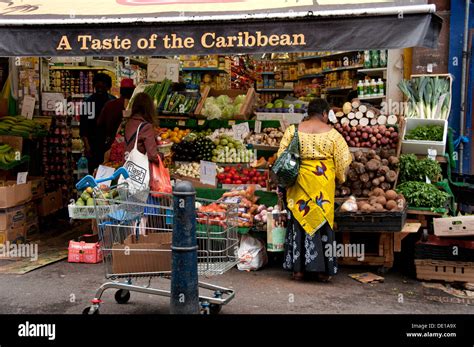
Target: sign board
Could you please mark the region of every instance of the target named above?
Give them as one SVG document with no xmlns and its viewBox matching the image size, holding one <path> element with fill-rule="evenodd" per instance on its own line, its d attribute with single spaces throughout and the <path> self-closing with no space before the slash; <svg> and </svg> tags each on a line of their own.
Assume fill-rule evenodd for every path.
<svg viewBox="0 0 474 347">
<path fill-rule="evenodd" d="M 200 181 L 201 183 L 215 186 L 216 184 L 216 179 L 217 167 L 216 163 L 205 161 L 200 161 Z"/>
<path fill-rule="evenodd" d="M 26 184 L 27 180 L 28 172 L 18 172 L 17 177 L 17 185 L 24 184 Z"/>
<path fill-rule="evenodd" d="M 234 134 L 234 138 L 238 140 L 243 140 L 250 132 L 249 123 L 247 122 L 243 123 L 242 123 L 234 125 L 232 127 Z"/>
<path fill-rule="evenodd" d="M 41 109 L 42 111 L 55 112 L 57 108 L 57 104 L 59 103 L 63 103 L 65 99 L 64 95 L 61 93 L 49 93 L 45 92 L 47 93 L 42 93 L 42 104 Z"/>
<path fill-rule="evenodd" d="M 147 77 L 148 81 L 156 82 L 160 82 L 165 79 L 169 79 L 173 82 L 179 82 L 179 60 L 163 59 L 149 59 L 147 69 Z"/>
<path fill-rule="evenodd" d="M 255 127 L 254 129 L 255 133 L 261 133 L 262 122 L 258 120 L 256 120 L 255 123 Z"/>
<path fill-rule="evenodd" d="M 30 95 L 25 95 L 23 99 L 23 101 L 21 111 L 21 115 L 26 118 L 28 119 L 32 119 L 33 118 L 36 101 L 35 97 L 29 96 Z"/>
</svg>

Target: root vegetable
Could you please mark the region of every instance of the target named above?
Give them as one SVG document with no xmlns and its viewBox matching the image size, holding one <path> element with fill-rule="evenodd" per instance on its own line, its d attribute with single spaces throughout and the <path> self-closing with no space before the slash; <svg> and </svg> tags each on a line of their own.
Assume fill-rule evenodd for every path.
<svg viewBox="0 0 474 347">
<path fill-rule="evenodd" d="M 395 171 L 391 170 L 385 175 L 385 177 L 387 181 L 387 182 L 391 183 L 395 182 L 395 181 L 397 178 L 397 173 Z"/>
<path fill-rule="evenodd" d="M 398 206 L 395 200 L 388 200 L 385 205 L 388 210 L 394 210 Z"/>
<path fill-rule="evenodd" d="M 391 169 L 387 166 L 383 165 L 384 166 L 381 166 L 377 172 L 378 175 L 381 176 L 385 176 L 390 170 Z M 384 160 L 386 160 L 385 158 Z"/>
<path fill-rule="evenodd" d="M 391 115 L 387 117 L 387 124 L 391 125 L 395 125 L 397 123 L 398 119 L 396 115 Z"/>
<path fill-rule="evenodd" d="M 376 203 L 381 204 L 379 205 L 385 206 L 385 205 L 387 202 L 385 196 L 381 195 L 376 198 Z"/>
<path fill-rule="evenodd" d="M 368 197 L 370 192 L 370 190 L 368 189 L 363 189 L 362 192 L 362 196 L 364 197 Z"/>
<path fill-rule="evenodd" d="M 363 105 L 360 105 L 359 107 L 359 111 L 363 113 L 366 113 L 367 111 L 367 106 Z"/>
<path fill-rule="evenodd" d="M 345 104 L 344 102 L 342 109 L 345 115 L 349 114 L 352 110 L 352 104 L 350 102 L 346 102 Z"/>
<path fill-rule="evenodd" d="M 352 188 L 352 190 L 358 189 L 362 189 L 362 185 L 363 183 L 359 180 L 355 181 L 354 181 L 351 186 Z"/>
<path fill-rule="evenodd" d="M 353 191 L 353 195 L 357 196 L 361 196 L 362 194 L 362 190 L 360 189 L 354 189 Z"/>
<path fill-rule="evenodd" d="M 341 119 L 341 124 L 343 125 L 347 125 L 351 122 L 350 121 L 348 118 L 344 117 Z"/>
<path fill-rule="evenodd" d="M 361 151 L 357 151 L 353 153 L 354 155 L 354 159 L 358 161 L 363 157 L 364 157 L 364 153 Z"/>
<path fill-rule="evenodd" d="M 353 112 L 351 112 L 347 114 L 347 118 L 350 120 L 356 119 L 355 118 L 355 113 Z"/>
<path fill-rule="evenodd" d="M 359 120 L 363 118 L 363 113 L 359 111 L 355 113 L 355 118 Z"/>
<path fill-rule="evenodd" d="M 351 194 L 351 189 L 345 186 L 342 186 L 341 189 L 341 196 L 346 196 Z"/>
<path fill-rule="evenodd" d="M 380 184 L 380 188 L 384 190 L 384 191 L 389 190 L 393 187 L 392 186 L 391 184 L 387 182 L 384 182 Z"/>
<path fill-rule="evenodd" d="M 361 175 L 360 176 L 360 181 L 364 183 L 370 182 L 369 181 L 370 179 L 369 174 L 365 173 Z"/>
<path fill-rule="evenodd" d="M 359 177 L 356 171 L 352 169 L 350 169 L 347 176 L 350 181 L 356 181 L 360 178 Z"/>
<path fill-rule="evenodd" d="M 391 166 L 398 166 L 399 162 L 399 159 L 395 156 L 390 156 L 388 159 L 389 162 Z"/>
<path fill-rule="evenodd" d="M 352 119 L 350 122 L 350 125 L 353 126 L 357 126 L 359 123 L 360 122 L 356 119 Z"/>
<path fill-rule="evenodd" d="M 387 200 L 396 200 L 398 196 L 398 194 L 393 190 L 388 190 L 385 194 Z"/>
<path fill-rule="evenodd" d="M 352 100 L 352 108 L 354 109 L 358 109 L 360 106 L 360 102 L 358 100 L 354 100 L 353 102 Z"/>
<path fill-rule="evenodd" d="M 375 172 L 369 172 L 369 178 L 371 179 L 375 178 Z"/>
<path fill-rule="evenodd" d="M 373 150 L 369 150 L 367 153 L 367 158 L 371 159 L 376 158 L 374 157 L 378 154 Z"/>
<path fill-rule="evenodd" d="M 375 113 L 371 110 L 370 110 L 366 112 L 366 117 L 370 119 L 376 118 L 375 117 Z"/>
<path fill-rule="evenodd" d="M 385 125 L 387 122 L 387 117 L 384 115 L 380 115 L 377 119 L 377 123 L 383 125 Z"/>
<path fill-rule="evenodd" d="M 385 210 L 383 206 L 384 205 L 378 204 L 380 203 L 376 203 L 372 205 L 375 210 L 375 212 L 383 212 Z"/>
<path fill-rule="evenodd" d="M 381 164 L 381 162 L 380 161 L 375 159 L 370 159 L 372 160 L 368 161 L 366 165 L 365 165 L 367 170 L 370 171 L 376 171 L 380 168 Z"/>
<path fill-rule="evenodd" d="M 369 119 L 367 118 L 362 118 L 359 120 L 359 124 L 365 126 L 367 126 L 369 123 Z"/>
<path fill-rule="evenodd" d="M 379 186 L 380 184 L 380 180 L 378 178 L 374 178 L 372 181 L 372 184 L 375 186 Z"/>
<path fill-rule="evenodd" d="M 368 161 L 367 157 L 364 156 L 358 161 L 365 165 Z"/>
<path fill-rule="evenodd" d="M 370 190 L 372 187 L 372 183 L 369 179 L 369 181 L 364 183 L 363 186 L 363 188 L 368 189 Z M 370 175 L 369 178 L 370 180 Z"/>
<path fill-rule="evenodd" d="M 367 204 L 365 204 L 359 209 L 363 212 L 369 213 L 373 211 L 373 207 L 371 205 L 366 203 Z"/>
<path fill-rule="evenodd" d="M 380 188 L 375 188 L 372 192 L 373 196 L 377 196 L 376 197 L 380 196 L 384 194 L 384 191 Z"/>
<path fill-rule="evenodd" d="M 385 182 L 386 178 L 385 180 L 385 176 L 379 176 L 381 177 L 377 177 L 380 183 L 381 183 Z"/>
</svg>

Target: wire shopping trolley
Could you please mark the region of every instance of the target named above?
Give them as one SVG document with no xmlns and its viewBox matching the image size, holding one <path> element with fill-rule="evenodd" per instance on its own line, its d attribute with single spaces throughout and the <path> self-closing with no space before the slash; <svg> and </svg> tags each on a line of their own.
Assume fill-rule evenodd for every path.
<svg viewBox="0 0 474 347">
<path fill-rule="evenodd" d="M 112 177 L 96 180 L 91 176 L 86 176 L 76 184 L 78 191 L 91 187 L 94 204 L 94 211 L 97 222 L 106 278 L 110 280 L 102 285 L 98 289 L 91 305 L 82 310 L 84 314 L 97 314 L 102 301 L 101 297 L 107 289 L 116 289 L 115 299 L 118 304 L 125 304 L 130 300 L 130 292 L 136 292 L 171 297 L 171 291 L 166 289 L 150 288 L 152 277 L 161 277 L 169 280 L 171 275 L 171 249 L 173 225 L 173 195 L 156 192 L 132 192 L 126 184 L 113 186 L 105 192 L 98 185 L 105 181 L 115 180 L 121 175 L 128 178 L 128 173 L 123 167 L 116 171 Z M 196 199 L 197 218 L 196 222 L 198 275 L 203 276 L 211 276 L 224 274 L 238 263 L 238 204 L 219 204 L 219 210 L 205 208 L 218 205 L 215 201 L 204 199 Z M 231 289 L 199 281 L 199 300 L 202 310 L 211 313 L 218 313 L 223 305 L 227 304 L 234 298 L 235 292 Z M 136 285 L 132 282 L 139 278 L 149 278 L 147 286 Z M 70 206 L 71 219 L 80 214 L 73 211 L 82 207 Z M 208 295 L 201 294 L 201 290 L 207 291 Z"/>
</svg>

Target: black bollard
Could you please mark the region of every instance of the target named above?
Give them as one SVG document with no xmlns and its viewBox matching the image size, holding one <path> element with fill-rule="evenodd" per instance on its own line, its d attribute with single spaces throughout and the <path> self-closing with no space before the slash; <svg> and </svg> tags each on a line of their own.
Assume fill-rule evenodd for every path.
<svg viewBox="0 0 474 347">
<path fill-rule="evenodd" d="M 197 248 L 196 232 L 195 189 L 191 183 L 186 181 L 182 181 L 176 184 L 173 193 L 173 208 L 174 218 L 173 222 L 172 253 L 171 296 L 170 303 L 170 314 L 199 314 L 200 310 L 199 303 L 198 276 L 197 271 Z"/>
</svg>

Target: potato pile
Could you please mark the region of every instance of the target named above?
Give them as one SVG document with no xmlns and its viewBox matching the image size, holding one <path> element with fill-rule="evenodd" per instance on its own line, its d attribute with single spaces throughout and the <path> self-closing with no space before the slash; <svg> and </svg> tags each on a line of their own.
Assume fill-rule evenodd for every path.
<svg viewBox="0 0 474 347">
<path fill-rule="evenodd" d="M 399 160 L 395 155 L 395 151 L 383 149 L 378 152 L 371 150 L 367 152 L 357 151 L 352 153 L 353 159 L 347 174 L 346 182 L 342 185 L 338 185 L 336 192 L 336 197 L 344 197 L 352 195 L 356 197 L 368 197 L 372 190 L 379 188 L 383 191 L 387 191 L 393 188 L 398 176 L 397 171 Z"/>
<path fill-rule="evenodd" d="M 254 133 L 250 135 L 245 139 L 245 143 L 250 144 L 256 145 L 275 146 L 279 146 L 282 138 L 285 133 L 279 129 L 275 128 L 265 128 L 262 133 Z"/>
<path fill-rule="evenodd" d="M 386 211 L 399 212 L 403 210 L 406 204 L 405 198 L 400 194 L 393 190 L 389 190 L 385 192 L 380 188 L 375 188 L 369 195 L 369 200 L 358 201 L 357 204 L 358 210 L 362 212 L 382 212 Z"/>
</svg>

